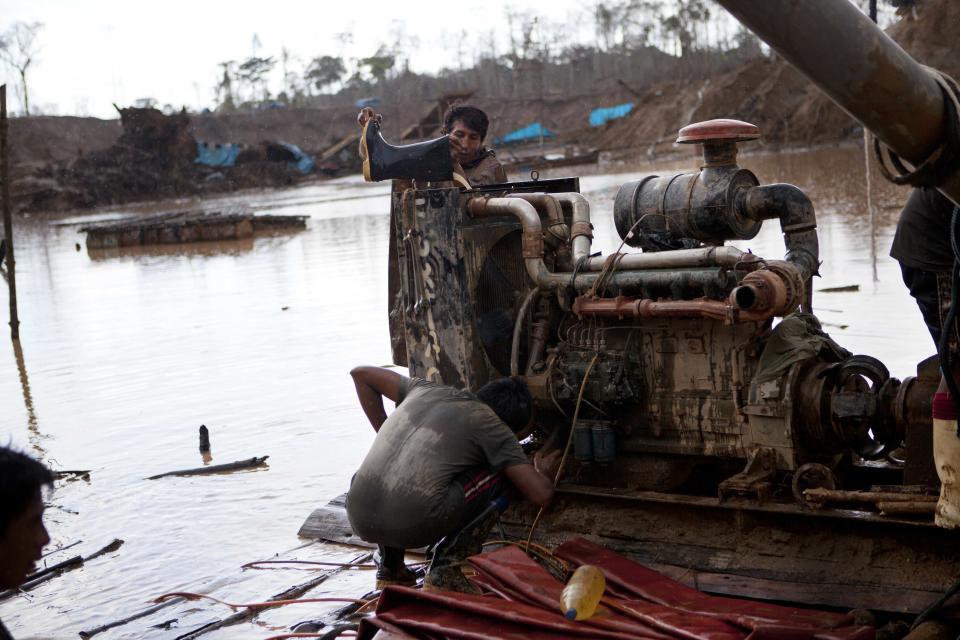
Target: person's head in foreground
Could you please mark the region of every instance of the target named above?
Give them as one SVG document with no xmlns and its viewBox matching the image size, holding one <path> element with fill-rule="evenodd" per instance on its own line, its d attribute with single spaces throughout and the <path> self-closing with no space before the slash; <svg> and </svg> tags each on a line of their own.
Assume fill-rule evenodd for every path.
<svg viewBox="0 0 960 640">
<path fill-rule="evenodd" d="M 525 381 L 520 376 L 500 378 L 490 382 L 478 390 L 476 394 L 478 399 L 491 408 L 500 419 L 515 433 L 520 433 L 529 424 L 532 413 L 532 397 Z"/>
<path fill-rule="evenodd" d="M 0 447 L 0 589 L 15 588 L 22 584 L 40 556 L 43 548 L 50 540 L 42 519 L 44 508 L 41 490 L 53 482 L 52 473 L 42 464 L 29 456 L 6 447 Z"/>
<path fill-rule="evenodd" d="M 456 160 L 462 164 L 468 164 L 477 159 L 480 154 L 489 125 L 488 117 L 483 111 L 475 107 L 466 105 L 456 105 L 447 110 L 444 117 L 443 133 L 449 136 Z"/>
</svg>

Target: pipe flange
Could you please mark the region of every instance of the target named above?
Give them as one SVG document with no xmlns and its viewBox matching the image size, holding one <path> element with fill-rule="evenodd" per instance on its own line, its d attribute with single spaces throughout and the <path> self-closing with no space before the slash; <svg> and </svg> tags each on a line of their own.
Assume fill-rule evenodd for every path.
<svg viewBox="0 0 960 640">
<path fill-rule="evenodd" d="M 778 275 L 785 285 L 785 291 L 786 295 L 783 307 L 776 310 L 776 314 L 781 316 L 790 314 L 799 307 L 804 299 L 805 291 L 805 284 L 802 276 L 798 268 L 794 265 L 785 261 L 767 261 L 766 265 L 766 269 Z"/>
<path fill-rule="evenodd" d="M 592 241 L 593 237 L 593 230 L 594 228 L 591 222 L 587 221 L 574 221 L 571 226 L 571 240 L 572 240 L 580 236 L 584 236 L 588 238 Z"/>
</svg>

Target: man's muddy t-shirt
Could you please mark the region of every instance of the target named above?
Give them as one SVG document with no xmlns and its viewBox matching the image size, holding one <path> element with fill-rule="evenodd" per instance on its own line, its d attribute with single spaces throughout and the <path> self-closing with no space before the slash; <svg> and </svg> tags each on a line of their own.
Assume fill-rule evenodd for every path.
<svg viewBox="0 0 960 640">
<path fill-rule="evenodd" d="M 403 548 L 413 548 L 433 543 L 457 525 L 463 500 L 462 488 L 454 479 L 466 470 L 487 468 L 496 473 L 509 466 L 529 463 L 514 434 L 487 405 L 478 400 L 472 393 L 413 378 L 401 383 L 399 405 L 381 427 L 370 450 L 353 479 L 347 500 L 347 513 L 355 533 L 365 540 Z"/>
</svg>

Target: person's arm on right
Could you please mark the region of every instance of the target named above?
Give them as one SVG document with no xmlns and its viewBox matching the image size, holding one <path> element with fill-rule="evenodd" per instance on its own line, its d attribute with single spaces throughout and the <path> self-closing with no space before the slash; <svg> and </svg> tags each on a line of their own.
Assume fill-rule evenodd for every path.
<svg viewBox="0 0 960 640">
<path fill-rule="evenodd" d="M 375 431 L 378 431 L 387 417 L 384 408 L 382 398 L 386 397 L 396 403 L 400 396 L 400 385 L 406 378 L 398 373 L 380 367 L 364 366 L 359 366 L 352 369 L 350 373 L 354 381 L 357 395 L 363 410 Z"/>
</svg>

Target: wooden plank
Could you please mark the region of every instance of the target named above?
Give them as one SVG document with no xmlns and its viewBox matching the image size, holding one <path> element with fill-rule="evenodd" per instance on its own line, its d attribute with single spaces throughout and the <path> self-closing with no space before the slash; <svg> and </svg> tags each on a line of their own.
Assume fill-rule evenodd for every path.
<svg viewBox="0 0 960 640">
<path fill-rule="evenodd" d="M 376 545 L 362 540 L 354 534 L 347 517 L 345 506 L 346 492 L 330 500 L 327 505 L 315 509 L 308 517 L 298 532 L 299 537 L 372 548 Z"/>
<path fill-rule="evenodd" d="M 327 505 L 315 509 L 305 521 L 298 532 L 299 537 L 367 548 L 377 548 L 376 544 L 363 540 L 352 531 L 345 509 L 346 492 L 330 500 Z M 426 548 L 421 547 L 414 549 L 407 549 L 407 553 L 423 553 Z"/>
</svg>

